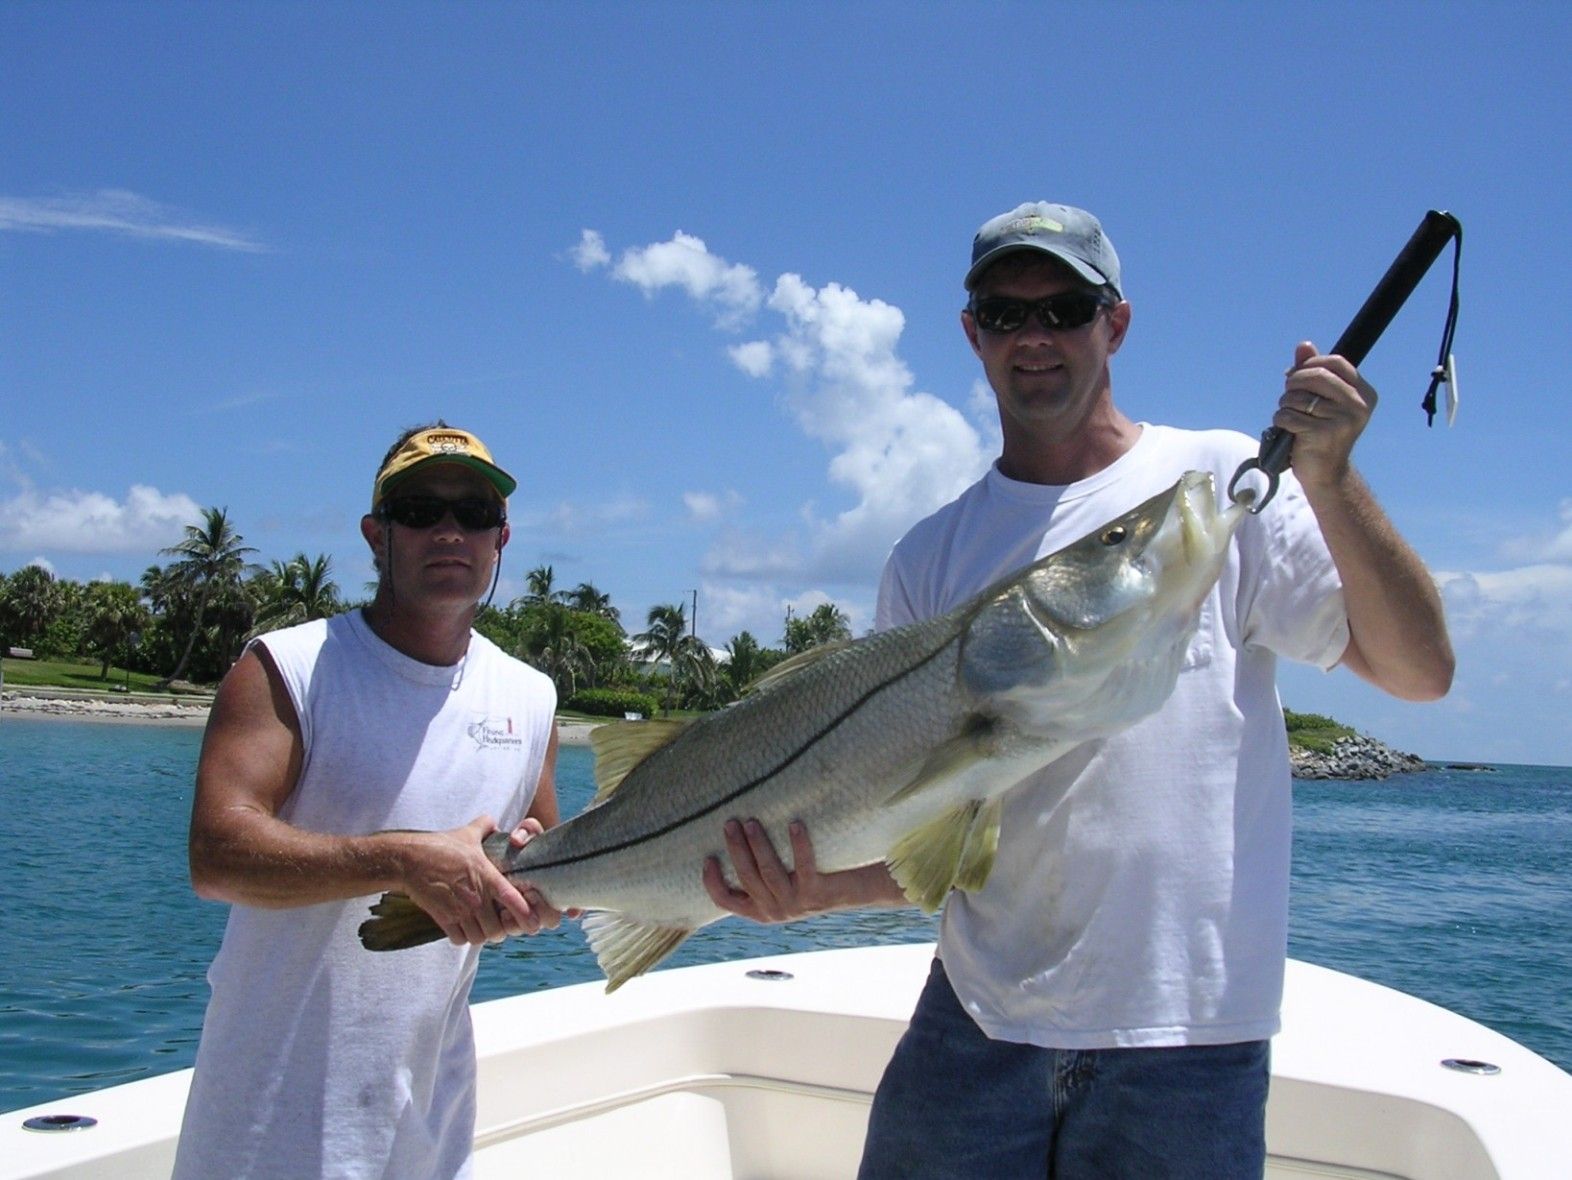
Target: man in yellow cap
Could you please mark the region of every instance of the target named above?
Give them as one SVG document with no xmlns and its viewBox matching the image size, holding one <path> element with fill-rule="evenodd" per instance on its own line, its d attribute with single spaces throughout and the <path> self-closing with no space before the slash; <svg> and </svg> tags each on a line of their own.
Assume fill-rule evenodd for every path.
<svg viewBox="0 0 1572 1180">
<path fill-rule="evenodd" d="M 481 840 L 502 826 L 520 842 L 556 823 L 554 689 L 548 678 L 505 654 L 471 628 L 478 604 L 493 586 L 508 532 L 505 500 L 517 485 L 475 435 L 440 422 L 401 435 L 377 472 L 362 529 L 379 573 L 375 598 L 366 608 L 261 636 L 248 647 L 219 689 L 200 756 L 190 834 L 191 874 L 198 894 L 234 907 L 209 977 L 212 988 L 174 1171 L 177 1180 L 362 1176 L 434 1180 L 470 1176 L 475 1109 L 475 1059 L 467 1002 L 482 944 L 556 925 L 560 915 L 535 895 L 520 894 L 482 853 Z M 355 935 L 374 897 L 387 889 L 406 893 L 434 917 L 450 939 L 389 957 L 364 952 Z"/>
</svg>

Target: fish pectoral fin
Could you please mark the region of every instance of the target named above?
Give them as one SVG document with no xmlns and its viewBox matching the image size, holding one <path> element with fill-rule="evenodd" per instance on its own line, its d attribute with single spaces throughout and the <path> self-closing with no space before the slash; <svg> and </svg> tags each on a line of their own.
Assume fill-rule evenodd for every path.
<svg viewBox="0 0 1572 1180">
<path fill-rule="evenodd" d="M 606 992 L 611 993 L 628 980 L 650 969 L 666 957 L 692 933 L 691 928 L 664 926 L 642 922 L 614 911 L 592 911 L 583 919 L 582 926 L 599 964 L 608 981 Z"/>
<path fill-rule="evenodd" d="M 997 849 L 1002 813 L 1002 799 L 995 797 L 982 804 L 976 811 L 967 832 L 953 887 L 969 892 L 979 890 L 985 885 L 992 870 Z"/>
<path fill-rule="evenodd" d="M 981 866 L 984 877 L 991 864 L 992 849 L 973 851 L 971 834 L 980 817 L 991 805 L 969 800 L 899 838 L 884 862 L 910 902 L 930 913 L 938 909 L 969 863 L 969 858 L 986 861 Z M 994 820 L 994 840 L 997 836 L 997 816 Z"/>
<path fill-rule="evenodd" d="M 431 916 L 403 893 L 387 892 L 369 908 L 374 916 L 364 921 L 358 929 L 358 935 L 363 946 L 368 950 L 379 952 L 406 949 L 436 941 L 443 937 L 443 931 Z"/>
<path fill-rule="evenodd" d="M 967 721 L 960 733 L 936 747 L 911 779 L 885 800 L 886 805 L 897 804 L 914 796 L 931 787 L 948 781 L 987 757 L 986 739 L 991 729 L 991 722 L 982 716 L 973 715 Z"/>
<path fill-rule="evenodd" d="M 651 719 L 637 722 L 614 722 L 596 726 L 590 733 L 590 742 L 594 755 L 594 769 L 597 791 L 589 806 L 598 805 L 611 796 L 633 768 L 657 750 L 672 742 L 691 722 L 685 720 Z"/>
</svg>

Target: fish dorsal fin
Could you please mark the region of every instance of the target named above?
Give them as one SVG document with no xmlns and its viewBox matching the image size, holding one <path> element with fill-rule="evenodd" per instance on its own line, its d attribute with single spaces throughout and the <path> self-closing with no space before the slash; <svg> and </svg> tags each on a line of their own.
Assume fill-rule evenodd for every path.
<svg viewBox="0 0 1572 1180">
<path fill-rule="evenodd" d="M 583 920 L 583 928 L 608 983 L 606 993 L 613 992 L 629 979 L 644 972 L 664 959 L 691 933 L 691 929 L 642 923 L 625 915 L 610 911 L 592 911 Z"/>
<path fill-rule="evenodd" d="M 651 719 L 642 721 L 609 723 L 597 726 L 591 731 L 590 742 L 594 755 L 594 769 L 597 791 L 589 806 L 599 805 L 612 795 L 633 768 L 657 750 L 670 743 L 691 723 L 687 720 L 665 719 Z"/>
<path fill-rule="evenodd" d="M 996 851 L 1001 808 L 997 799 L 988 801 L 967 801 L 901 837 L 885 859 L 889 870 L 910 901 L 929 913 L 938 909 L 952 888 L 979 889 L 987 880 Z"/>
<path fill-rule="evenodd" d="M 913 797 L 931 786 L 946 782 L 988 756 L 986 741 L 992 725 L 986 718 L 973 714 L 967 721 L 960 733 L 936 747 L 913 778 L 888 797 L 885 804 L 893 805 Z"/>
<path fill-rule="evenodd" d="M 815 664 L 820 660 L 850 646 L 853 641 L 848 639 L 835 641 L 819 645 L 789 657 L 768 670 L 749 684 L 747 691 L 753 693 L 779 682 Z"/>
</svg>

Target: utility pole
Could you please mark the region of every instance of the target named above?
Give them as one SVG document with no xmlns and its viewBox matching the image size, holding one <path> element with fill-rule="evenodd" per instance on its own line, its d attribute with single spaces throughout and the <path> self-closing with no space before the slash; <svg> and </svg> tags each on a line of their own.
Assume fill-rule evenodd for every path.
<svg viewBox="0 0 1572 1180">
<path fill-rule="evenodd" d="M 696 588 L 690 591 L 692 598 L 691 635 L 696 639 L 697 631 L 697 611 L 698 591 Z"/>
</svg>

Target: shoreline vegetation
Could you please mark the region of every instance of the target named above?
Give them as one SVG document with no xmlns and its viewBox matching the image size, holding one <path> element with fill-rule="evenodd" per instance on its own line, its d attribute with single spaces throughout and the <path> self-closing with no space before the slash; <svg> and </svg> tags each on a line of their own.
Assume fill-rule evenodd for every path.
<svg viewBox="0 0 1572 1180">
<path fill-rule="evenodd" d="M 117 693 L 29 686 L 0 692 L 0 714 L 75 721 L 184 726 L 200 726 L 206 723 L 211 696 L 188 693 Z M 1301 780 L 1376 780 L 1424 770 L 1435 765 L 1414 754 L 1401 752 L 1327 717 L 1285 710 L 1292 775 Z M 591 731 L 604 720 L 557 716 L 559 742 L 569 745 L 588 745 Z M 1441 764 L 1453 769 L 1489 771 L 1488 765 Z"/>
</svg>

